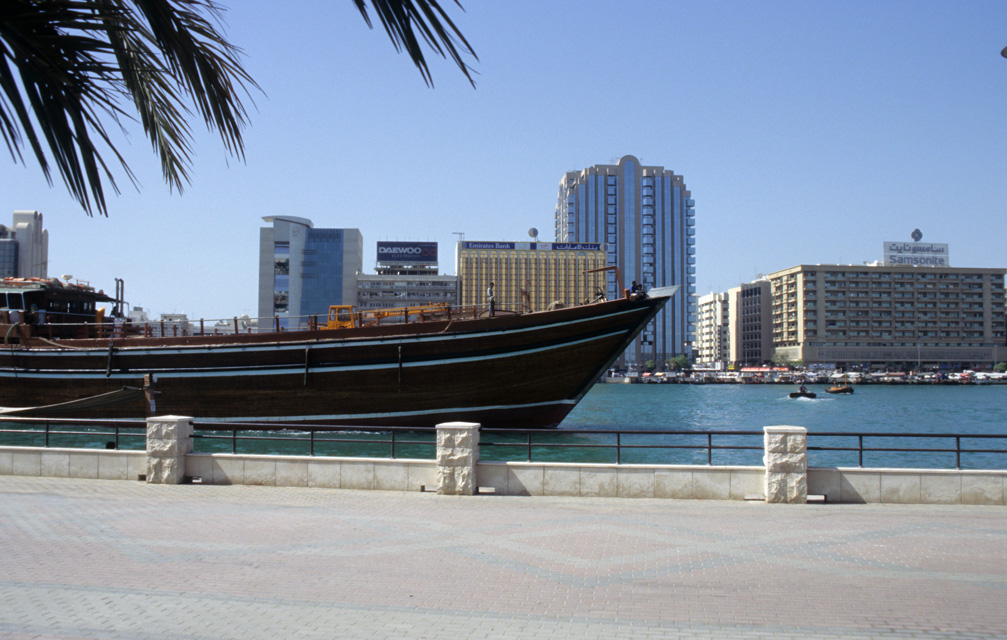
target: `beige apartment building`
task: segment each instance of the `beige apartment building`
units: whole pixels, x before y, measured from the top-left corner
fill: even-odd
[[[697,310],[696,341],[694,346],[695,360],[695,365],[702,368],[725,369],[729,355],[729,341],[728,331],[730,316],[730,310],[727,293],[711,293],[698,297],[696,305]]]
[[[773,346],[777,356],[807,364],[832,364],[841,367],[870,365],[914,369],[942,366],[972,368],[1007,360],[1004,306],[1004,269],[866,265],[800,265],[769,274],[772,299],[771,317]]]
[[[497,309],[528,312],[545,310],[555,301],[567,306],[574,306],[588,302],[605,293],[606,277],[605,272],[591,273],[585,272],[607,266],[604,245],[596,243],[497,242],[462,241],[457,244],[457,270],[461,305],[488,305],[487,290],[492,282]]]

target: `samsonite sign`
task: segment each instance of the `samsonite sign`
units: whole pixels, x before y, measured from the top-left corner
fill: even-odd
[[[907,265],[945,267],[950,266],[948,244],[935,243],[886,241],[884,245],[884,264],[890,266]]]

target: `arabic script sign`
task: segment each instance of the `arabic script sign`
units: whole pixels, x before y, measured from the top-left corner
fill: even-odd
[[[885,266],[894,266],[907,265],[945,267],[950,266],[948,244],[892,241],[885,241],[883,247]]]

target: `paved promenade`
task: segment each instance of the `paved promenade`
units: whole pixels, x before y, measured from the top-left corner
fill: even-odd
[[[0,477],[0,638],[244,639],[251,638],[479,639],[615,638],[1007,638],[1007,511],[1004,507],[857,505],[769,505],[758,503],[568,498],[452,497],[430,494],[232,486],[159,486],[135,482]]]

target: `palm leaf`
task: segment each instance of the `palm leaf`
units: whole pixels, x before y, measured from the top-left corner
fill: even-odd
[[[433,86],[433,79],[416,32],[436,54],[452,60],[474,87],[473,71],[463,59],[462,52],[478,60],[474,50],[436,0],[371,0],[374,10],[397,51],[405,50],[421,73],[428,86]],[[353,0],[368,26],[373,28],[367,8],[367,0]],[[461,4],[454,0],[460,9]]]
[[[102,154],[111,154],[135,185],[135,179],[104,128],[105,121],[121,125],[131,112],[136,113],[160,161],[168,186],[182,190],[191,164],[191,134],[187,123],[190,107],[200,114],[210,130],[217,130],[229,152],[243,158],[243,130],[248,120],[242,99],[255,84],[239,63],[240,52],[223,38],[210,20],[219,20],[221,9],[211,0],[5,0],[0,10],[0,89],[5,100],[0,102],[0,130],[14,159],[22,162],[22,132],[51,184],[50,156],[68,189],[88,213],[107,214],[103,181],[119,192],[114,177]]]
[[[22,147],[29,146],[50,185],[53,164],[70,192],[89,215],[107,213],[104,184],[119,192],[112,170],[102,156],[110,154],[135,186],[137,181],[105,130],[105,123],[114,124],[124,131],[123,120],[138,118],[161,164],[163,175],[170,188],[181,190],[189,181],[192,142],[189,119],[196,111],[210,131],[216,130],[229,153],[244,159],[243,131],[249,121],[243,100],[252,100],[248,90],[259,88],[241,65],[241,51],[225,39],[220,28],[223,10],[214,0],[3,0],[0,4],[0,132],[15,162],[24,162]],[[420,41],[442,57],[451,58],[474,87],[472,72],[461,56],[476,54],[436,0],[372,0],[373,7],[397,51],[406,51],[430,87],[433,83]],[[367,0],[353,0],[370,27]]]

